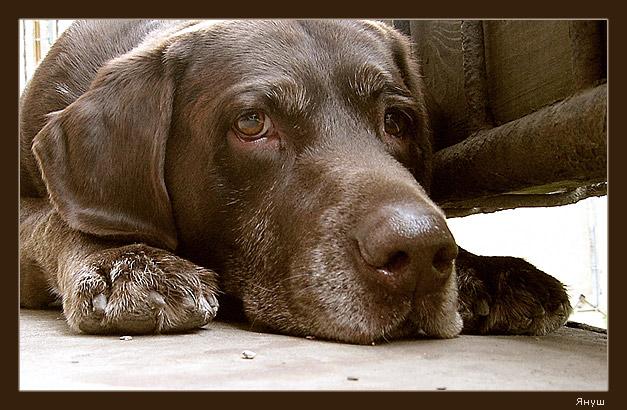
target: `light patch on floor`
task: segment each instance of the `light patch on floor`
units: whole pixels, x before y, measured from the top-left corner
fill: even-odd
[[[410,390],[433,391],[438,390],[527,391],[532,390],[555,391],[606,391],[608,387],[606,335],[578,329],[563,328],[546,337],[504,336],[463,336],[447,340],[407,340],[372,346],[351,345],[249,331],[246,326],[216,322],[197,332],[181,335],[135,336],[126,340],[116,336],[98,336],[78,335],[70,332],[59,311],[22,310],[20,316],[20,373],[19,384],[21,390],[371,390]]]

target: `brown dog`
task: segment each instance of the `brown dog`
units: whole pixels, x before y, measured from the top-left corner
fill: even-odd
[[[571,308],[561,283],[520,259],[477,257],[457,248],[441,210],[428,198],[431,147],[423,87],[406,38],[381,23],[347,21],[304,21],[156,22],[115,20],[76,23],[57,41],[29,84],[20,105],[21,173],[21,303],[23,307],[42,308],[60,296],[69,327],[89,333],[140,333],[181,331],[203,326],[217,314],[219,296],[223,311],[241,308],[248,319],[276,331],[357,343],[408,336],[454,337],[462,330],[475,333],[546,334],[564,323]]]

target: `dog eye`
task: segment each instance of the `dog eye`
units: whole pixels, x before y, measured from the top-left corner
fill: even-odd
[[[243,114],[237,118],[234,124],[234,129],[241,139],[252,140],[262,138],[270,128],[272,124],[271,120],[261,111],[250,111]]]
[[[404,112],[398,109],[390,109],[385,112],[384,117],[384,131],[388,134],[397,137],[402,137],[406,135],[408,131],[411,126],[412,122],[411,118]]]

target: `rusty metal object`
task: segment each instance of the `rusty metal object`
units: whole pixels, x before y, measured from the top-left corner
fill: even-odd
[[[607,146],[606,129],[607,107],[607,85],[603,84],[587,90],[521,118],[492,129],[479,131],[460,143],[439,151],[435,154],[432,197],[440,204],[465,201],[469,202],[490,196],[542,186],[549,186],[554,190],[556,186],[576,187],[607,180]]]
[[[606,33],[605,26],[606,22],[597,20],[587,21],[576,20],[569,23],[569,34],[571,43],[572,55],[572,65],[574,81],[574,85],[577,90],[589,88],[596,85],[607,77],[606,70]]]
[[[464,80],[464,88],[469,114],[469,131],[472,132],[483,129],[491,128],[493,124],[492,116],[489,107],[484,41],[483,22],[475,20],[465,20],[461,22],[461,40]]]
[[[590,197],[595,197],[607,195],[607,182],[600,182],[588,185],[571,187],[565,186],[561,186],[554,190],[549,189],[555,184],[551,184],[541,187],[534,187],[530,193],[520,192],[510,193],[484,197],[468,200],[452,201],[440,204],[441,208],[445,211],[447,218],[460,217],[481,213],[490,213],[502,210],[523,207],[547,207],[569,205]],[[545,193],[532,193],[535,191],[540,191],[545,188]]]

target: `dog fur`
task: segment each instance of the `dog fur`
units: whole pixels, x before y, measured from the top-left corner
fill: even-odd
[[[432,140],[424,86],[409,41],[394,29],[377,22],[317,20],[241,21],[78,21],[60,37],[38,69],[20,100],[20,226],[21,306],[40,309],[60,298],[70,328],[88,333],[143,333],[184,331],[205,325],[219,313],[243,312],[247,319],[272,331],[356,343],[420,336],[449,338],[461,333],[546,334],[564,323],[571,309],[562,284],[520,259],[479,257],[460,249],[457,258],[446,256],[438,280],[426,274],[384,275],[363,261],[370,253],[355,235],[363,235],[384,247],[394,235],[370,233],[406,211],[437,234],[412,239],[419,248],[452,241],[443,213],[429,197]],[[263,111],[273,124],[268,136],[254,141],[242,140],[233,130],[239,115],[252,109]],[[392,108],[403,112],[406,130],[398,139],[382,131],[382,120]]]

